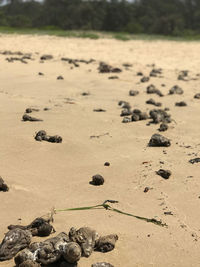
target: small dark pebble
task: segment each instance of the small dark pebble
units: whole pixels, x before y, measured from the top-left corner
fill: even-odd
[[[117,76],[112,76],[108,77],[108,79],[119,79],[119,77]]]
[[[150,187],[145,187],[144,192],[145,193],[147,193],[150,189]]]
[[[128,123],[132,121],[133,120],[129,117],[123,117],[122,123]]]
[[[176,101],[175,106],[184,107],[182,106],[187,106],[186,102],[182,101],[181,102],[177,102]]]
[[[158,102],[157,102],[153,99],[152,98],[148,100],[147,99],[146,104],[150,104],[158,107],[162,106],[162,103]]]
[[[143,77],[142,77],[140,81],[144,83],[145,82],[147,82],[151,79],[149,77],[145,76]]]
[[[157,129],[161,132],[168,130],[168,125],[165,123],[161,123],[159,129]]]
[[[105,162],[104,165],[105,166],[110,166],[110,163],[109,162]]]
[[[195,158],[188,161],[192,164],[197,163],[199,163],[200,162],[200,158]]]
[[[100,262],[98,263],[92,264],[91,267],[115,267],[109,263],[104,262]]]
[[[105,112],[107,111],[101,108],[97,108],[99,109],[93,109],[94,112]]]
[[[91,94],[88,92],[84,92],[80,95],[85,96],[87,96]]]
[[[123,109],[121,112],[120,116],[124,117],[122,116],[128,116],[132,114],[131,110],[127,109]]]
[[[142,72],[138,72],[137,75],[138,76],[143,76],[143,73]]]
[[[9,187],[7,185],[4,181],[2,177],[0,175],[0,191],[6,192],[9,191]]]
[[[170,211],[166,211],[168,212],[164,212],[164,215],[172,215],[174,214]]]
[[[170,96],[172,94],[181,94],[179,95],[183,94],[183,89],[177,85],[173,86],[169,91]]]
[[[200,99],[200,93],[198,93],[194,95],[195,100],[196,99]]]
[[[57,80],[63,80],[64,79],[63,76],[61,76],[61,75],[57,77]]]
[[[43,76],[44,76],[44,73],[40,72],[39,71],[38,75]]]
[[[139,91],[135,90],[130,90],[129,93],[130,96],[135,96],[139,94]]]
[[[159,169],[161,170],[157,171],[156,170],[156,174],[157,174],[163,178],[165,179],[169,179],[169,178],[171,175],[172,174],[170,170]]]
[[[90,181],[90,184],[97,186],[103,185],[104,183],[104,179],[101,175],[97,174],[92,177],[92,181]]]
[[[48,60],[53,59],[53,56],[51,55],[44,55],[40,57],[40,60]]]

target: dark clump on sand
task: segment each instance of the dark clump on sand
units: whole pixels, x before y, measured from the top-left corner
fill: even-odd
[[[103,62],[100,62],[99,64],[98,71],[99,69],[99,73],[119,73],[123,71],[119,68],[113,67]]]
[[[155,69],[152,69],[151,73],[150,71],[150,77],[156,77],[160,74],[162,74],[162,69],[161,68],[157,69],[153,68]]]
[[[104,183],[104,179],[101,175],[97,174],[92,177],[92,181],[90,181],[90,184],[97,186],[105,184]]]
[[[116,235],[109,235],[101,237],[100,237],[97,241],[95,245],[95,250],[98,251],[103,252],[103,253],[111,251],[115,248],[115,244],[118,239],[118,236]]]
[[[91,267],[115,267],[109,263],[103,262],[97,262],[99,263],[92,264]]]
[[[63,76],[59,75],[57,78],[57,80],[64,80]]]
[[[0,191],[6,192],[9,191],[9,187],[8,186],[4,181],[2,177],[0,175]]]
[[[149,114],[151,119],[152,119],[152,122],[150,123],[154,123],[157,124],[162,122],[165,123],[170,123],[171,121],[171,115],[166,112],[168,111],[161,109],[152,109],[154,110],[150,110]]]
[[[161,169],[157,171],[156,174],[157,174],[163,178],[165,179],[169,179],[169,178],[171,175],[172,174],[170,170],[167,170]]]
[[[195,100],[196,99],[200,99],[200,93],[198,93],[194,95]]]
[[[128,123],[132,121],[133,120],[129,117],[124,117],[122,121],[122,123]]]
[[[38,112],[40,110],[36,108],[28,108],[25,110],[25,114],[26,113]]]
[[[51,55],[42,55],[40,58],[40,60],[49,60],[53,59],[53,56]]]
[[[200,158],[195,158],[188,161],[192,164],[196,163],[200,163]]]
[[[40,76],[44,76],[44,73],[40,72],[37,74]]]
[[[31,232],[27,230],[23,230],[19,228],[16,228],[7,232],[1,244],[0,245],[0,261],[10,260],[11,259],[21,250],[27,247],[31,242],[31,236],[32,238]]]
[[[156,85],[150,84],[152,85],[147,86],[146,92],[148,93],[146,94],[156,94],[161,97],[163,96],[162,92],[158,89],[154,86]]]
[[[142,112],[142,111],[138,109],[134,109],[132,113],[131,121],[132,119],[132,121],[147,120],[149,117],[147,113],[146,112]]]
[[[153,99],[152,98],[148,100],[147,99],[146,104],[150,104],[158,107],[162,106],[162,103],[158,102],[157,102]]]
[[[135,96],[139,94],[139,91],[135,90],[130,90],[129,92],[129,96]]]
[[[180,95],[184,93],[182,92],[184,92],[182,88],[177,85],[173,86],[169,91],[169,95],[175,94],[179,94]]]
[[[105,162],[104,165],[105,166],[110,166],[110,163],[109,162]]]
[[[109,77],[107,78],[109,79],[113,79],[111,80],[115,79],[119,79],[119,77],[117,76],[111,76]]]
[[[101,108],[96,108],[98,109],[93,109],[94,112],[106,112],[106,110]]]
[[[170,140],[167,138],[159,134],[156,134],[152,135],[152,136],[149,142],[149,146],[152,147],[169,147],[171,144]]]
[[[183,101],[179,101],[181,102],[177,102],[176,101],[175,106],[184,107],[182,106],[187,106],[187,103]]]
[[[127,101],[120,100],[118,103],[118,105],[122,107],[122,108],[131,109],[131,107],[130,103],[126,102]]]
[[[143,83],[148,82],[150,79],[151,78],[147,76],[143,76],[140,81]]]
[[[45,141],[53,143],[62,143],[62,137],[58,135],[52,136],[47,135],[46,131],[42,130],[40,130],[40,131],[36,133],[35,140],[40,141],[44,140]]]
[[[159,129],[157,129],[161,132],[167,131],[168,129],[168,125],[165,123],[161,123]]]
[[[30,122],[37,121],[42,121],[44,120],[40,119],[30,116],[26,114],[24,114],[22,118],[23,121],[32,121]]]
[[[8,229],[11,230],[19,228],[23,230],[29,230],[31,232],[32,236],[38,236],[42,237],[49,236],[52,232],[56,232],[55,231],[53,227],[50,223],[50,219],[46,220],[44,218],[38,217],[40,218],[37,218],[32,222],[28,225],[27,226],[17,225],[10,225],[9,224]]]
[[[124,116],[128,116],[132,114],[132,111],[130,109],[124,108],[126,109],[122,109],[121,112],[120,116],[123,117]]]
[[[189,71],[187,70],[183,70],[182,72],[181,70],[177,78],[179,80],[187,81],[187,79],[186,79],[188,76]]]
[[[69,65],[70,64],[71,64],[75,67],[79,67],[79,64],[77,63],[82,63],[89,64],[95,62],[95,60],[93,59],[88,60],[80,59],[65,58],[61,58],[62,61],[67,61]]]

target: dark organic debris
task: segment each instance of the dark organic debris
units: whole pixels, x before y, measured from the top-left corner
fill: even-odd
[[[10,57],[5,59],[9,62],[20,61],[22,63],[26,64],[29,63],[25,60],[30,59],[32,58],[27,56],[26,57],[24,56],[22,57]]]
[[[47,135],[46,131],[42,130],[38,132],[37,131],[35,138],[35,140],[39,141],[43,141],[42,140],[54,143],[62,143],[62,137],[58,135],[52,136]]]
[[[188,75],[189,71],[187,70],[183,70],[182,72],[181,70],[178,76],[178,80],[188,81],[187,80],[186,78],[188,77]]]
[[[123,71],[119,68],[113,67],[103,62],[100,62],[99,64],[98,71],[99,69],[99,73],[119,73]]]
[[[112,76],[108,77],[108,79],[119,79],[119,77],[117,76]]]
[[[110,163],[109,162],[105,162],[104,165],[105,166],[110,166]]]
[[[32,222],[28,225],[27,226],[17,225],[9,225],[8,228],[9,230],[13,230],[14,229],[19,228],[23,230],[29,230],[31,232],[32,236],[41,236],[39,237],[49,236],[52,232],[56,232],[55,231],[53,227],[50,223],[51,218],[47,220],[43,218],[39,217],[40,218],[37,218]]]
[[[82,252],[81,248],[79,244],[75,242],[69,242],[65,248],[64,247],[63,257],[66,261],[70,263],[74,263],[80,260],[82,253]]]
[[[84,92],[80,95],[85,96],[87,96],[91,94],[88,92]]]
[[[151,73],[150,71],[150,76],[153,77],[157,77],[158,74],[162,74],[162,69],[161,68],[157,69],[153,68],[155,69],[152,69]]]
[[[139,91],[135,90],[130,90],[129,93],[130,96],[135,96],[139,94]]]
[[[194,95],[195,100],[196,99],[200,99],[200,93],[198,93]]]
[[[124,63],[123,66],[127,68],[134,66],[133,65],[128,63]]]
[[[143,76],[143,73],[141,72],[137,72],[137,76]]]
[[[152,135],[152,136],[149,142],[149,146],[152,147],[169,147],[171,144],[170,140],[167,138],[159,134],[156,134]]]
[[[183,89],[177,85],[173,86],[169,91],[169,93],[170,95],[175,94],[181,94],[179,95],[183,94]]]
[[[101,108],[96,108],[98,109],[93,109],[94,112],[106,112],[106,110]]]
[[[131,116],[132,121],[147,120],[149,117],[147,113],[146,112],[142,112],[142,111],[138,109],[134,109],[132,113],[132,118]]]
[[[118,103],[118,105],[122,107],[122,108],[129,109],[130,111],[131,107],[130,103],[126,102],[127,101],[120,100]]]
[[[44,76],[44,73],[40,72],[37,74],[40,76]]]
[[[150,110],[149,114],[151,119],[152,119],[152,123],[153,123],[157,124],[162,122],[165,123],[170,123],[171,121],[171,115],[166,112],[168,111],[161,109],[152,109],[154,110]]]
[[[6,192],[9,191],[9,187],[8,186],[4,181],[2,177],[0,175],[0,191]]]
[[[41,119],[37,119],[39,118],[32,117],[26,114],[24,114],[22,118],[23,121],[44,121]]]
[[[170,211],[166,211],[165,213],[164,211],[164,215],[172,215],[174,214]]]
[[[57,80],[64,80],[63,75],[62,77],[61,75],[57,77]]]
[[[101,175],[97,174],[92,177],[92,182],[91,180],[90,184],[97,186],[105,184],[104,183],[104,179]]]
[[[124,117],[122,116],[128,116],[132,114],[131,110],[126,108],[124,109],[122,109],[121,112],[120,116]]]
[[[168,125],[165,123],[161,123],[159,129],[157,129],[161,132],[165,132],[164,131],[168,130]]]
[[[128,123],[132,121],[133,120],[129,117],[123,117],[122,123]]]
[[[95,250],[98,251],[103,252],[103,253],[111,251],[115,248],[115,244],[118,239],[118,236],[116,235],[109,235],[101,237],[96,241],[95,247]]]
[[[89,64],[95,62],[95,60],[93,59],[88,60],[78,59],[65,58],[61,58],[62,61],[67,61],[69,65],[70,64],[74,65],[74,67],[79,67],[79,64],[77,63],[82,63]]]
[[[145,187],[143,192],[146,193],[152,188],[149,187]]]
[[[109,135],[111,134],[107,133],[103,133],[105,134],[98,135],[94,135],[90,136],[91,140],[93,138],[99,138],[103,136],[108,136],[113,137]]]
[[[170,170],[167,170],[161,169],[155,172],[160,176],[165,179],[169,179],[169,178],[171,175],[172,174]]]
[[[44,55],[40,57],[40,60],[49,60],[53,59],[53,56],[51,55]]]
[[[175,106],[184,107],[182,106],[187,106],[186,102],[182,101],[178,102],[177,103],[176,101]]]
[[[197,163],[199,163],[200,162],[200,158],[195,158],[188,161],[192,164]]]
[[[158,107],[162,106],[162,103],[158,102],[157,102],[153,99],[152,98],[148,100],[147,99],[146,104],[150,104]]]
[[[70,240],[79,244],[82,250],[82,255],[85,257],[89,257],[92,253],[93,249],[94,251],[95,244],[98,238],[98,233],[94,230],[88,227],[83,227],[77,230],[73,227],[72,227],[69,232],[69,236]]]
[[[31,232],[27,230],[24,230],[17,228],[7,232],[1,244],[0,245],[0,261],[10,260],[13,257],[21,250],[27,247],[31,242],[31,236],[32,238]]]
[[[156,85],[150,84],[152,85],[147,86],[146,92],[148,93],[146,94],[156,94],[161,97],[163,96],[162,92],[158,89],[154,86]]]
[[[38,112],[40,110],[36,108],[28,108],[24,111],[27,113]]]
[[[150,79],[150,77],[144,76],[143,76],[140,81],[144,83],[144,82],[148,82]]]
[[[115,267],[109,263],[103,262],[97,262],[99,263],[92,264],[91,267]]]

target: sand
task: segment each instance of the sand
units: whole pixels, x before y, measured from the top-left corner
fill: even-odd
[[[9,224],[28,224],[36,217],[46,214],[53,208],[68,208],[100,204],[107,199],[119,200],[113,206],[121,210],[141,216],[162,220],[169,228],[162,227],[120,214],[105,210],[77,211],[56,213],[54,225],[57,232],[68,231],[72,226],[76,227],[89,226],[95,229],[101,234],[117,234],[119,239],[114,250],[104,254],[95,252],[88,258],[81,258],[79,266],[88,267],[94,262],[107,261],[116,267],[155,266],[200,266],[200,243],[199,205],[200,201],[199,164],[189,164],[189,159],[199,156],[200,144],[199,136],[200,124],[200,100],[192,98],[195,94],[200,92],[198,75],[200,62],[200,42],[148,41],[122,41],[103,39],[96,40],[65,38],[42,36],[0,35],[0,50],[20,51],[24,53],[32,53],[33,60],[28,60],[28,65],[17,61],[10,63],[5,60],[7,56],[0,54],[0,126],[0,151],[1,163],[0,174],[10,187],[10,192],[0,192],[1,213],[0,226],[0,239],[3,238]],[[158,132],[159,125],[146,126],[147,121],[134,122],[125,124],[121,123],[119,100],[129,101],[133,108],[139,108],[146,112],[154,107],[144,103],[151,97],[163,103],[163,107],[168,107],[174,120],[163,135],[171,139],[171,147],[161,148],[147,146],[151,135]],[[124,69],[117,80],[108,80],[109,74],[100,74],[97,69],[100,60]],[[51,135],[59,134],[64,139],[61,144],[34,141],[34,134],[40,130],[45,130]],[[135,75],[141,70],[147,76],[152,69],[151,63],[163,69],[163,78],[151,78],[148,83],[140,83],[140,76]],[[43,119],[43,122],[22,122],[21,119],[27,107],[39,108],[40,112],[35,112],[31,115]],[[71,69],[72,65],[62,61],[60,57],[65,57],[88,60],[92,58],[97,61],[87,65],[80,62],[80,67]],[[166,96],[162,98],[146,94],[146,86],[154,83]],[[104,186],[96,187],[88,184],[94,174],[101,174],[105,180]],[[161,168],[170,169],[173,174],[167,181],[154,173]],[[185,82],[177,80],[179,70],[189,70],[189,77],[196,79]],[[167,95],[170,88],[177,84],[185,91],[183,95]],[[52,54],[55,58],[40,64],[40,56],[44,54]],[[188,107],[175,107],[176,101],[187,101]],[[132,97],[128,94],[129,90],[139,90],[139,95]],[[1,262],[0,266],[14,266],[13,260],[6,262]],[[105,108],[106,112],[92,112],[96,108]],[[125,70],[122,63],[129,63],[133,66]],[[146,186],[153,188],[146,193],[142,192]],[[82,96],[82,92],[90,92],[89,96]],[[65,80],[56,80],[59,75],[63,76]],[[103,135],[98,138],[89,138],[93,135]],[[106,161],[110,162],[110,167],[104,166]],[[39,76],[37,72],[43,72],[45,76]],[[164,215],[170,211],[174,215]],[[45,106],[51,109],[44,112]]]

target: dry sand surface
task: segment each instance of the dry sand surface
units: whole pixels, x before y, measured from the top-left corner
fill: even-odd
[[[92,263],[104,261],[112,264],[116,267],[153,266],[200,266],[200,208],[200,190],[199,173],[200,163],[192,164],[187,161],[200,155],[200,100],[194,99],[194,95],[200,92],[200,76],[196,75],[200,72],[200,42],[146,41],[122,41],[102,39],[98,40],[80,39],[39,36],[0,35],[0,50],[19,51],[32,54],[32,60],[27,60],[28,65],[19,61],[9,62],[5,59],[12,56],[0,54],[0,137],[1,175],[10,188],[9,192],[0,192],[1,213],[0,226],[0,239],[2,240],[9,224],[28,224],[35,218],[49,212],[53,208],[67,208],[96,205],[107,199],[112,199],[120,201],[114,207],[127,212],[150,218],[155,218],[167,224],[168,228],[162,227],[110,211],[102,210],[76,211],[57,213],[53,224],[57,233],[68,230],[73,226],[77,228],[87,226],[94,228],[101,234],[117,234],[119,238],[113,251],[104,254],[95,252],[88,258],[80,258],[79,267],[90,267]],[[171,140],[171,147],[148,147],[149,138],[158,131],[159,125],[153,124],[146,126],[148,120],[128,123],[122,123],[121,108],[117,103],[121,100],[128,101],[133,108],[137,108],[147,112],[155,107],[144,103],[151,97],[162,103],[162,108],[168,107],[173,120],[168,130],[162,134]],[[40,130],[46,130],[49,135],[61,135],[64,141],[60,144],[34,141],[34,134]],[[151,77],[149,82],[141,83],[137,72],[142,71],[147,77],[152,69],[152,64],[163,69],[161,77]],[[100,74],[97,69],[101,60],[113,66],[122,68],[122,73]],[[24,112],[27,107],[39,108],[40,112],[33,112],[31,116],[42,118],[44,122],[21,122]],[[60,60],[63,57],[88,60],[92,58],[97,60],[90,64],[79,63],[79,68]],[[89,184],[92,176],[99,173],[106,179],[104,185],[96,187]],[[146,95],[146,86],[153,83],[165,96]],[[161,168],[171,170],[172,175],[167,181],[154,173]],[[168,95],[169,88],[178,84],[185,92],[181,95]],[[189,70],[188,81],[176,80],[180,70]],[[39,62],[42,54],[52,54],[54,59]],[[175,107],[177,101],[186,101],[187,107]],[[0,263],[4,267],[14,266],[13,260]],[[139,95],[133,97],[128,95],[131,89],[139,91]],[[95,108],[104,108],[107,112],[93,112]],[[116,74],[120,79],[112,80],[107,78]],[[133,64],[128,68],[122,67],[123,63]],[[111,162],[109,167],[103,166],[106,161]],[[56,80],[59,75],[63,76],[64,80]],[[82,92],[89,92],[89,96],[83,96]],[[145,186],[152,189],[144,193]],[[95,135],[103,135],[98,138],[89,138]],[[173,215],[165,215],[164,212],[171,212]],[[44,76],[39,76],[37,72],[43,72]],[[43,111],[46,106],[49,111]]]

